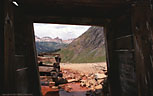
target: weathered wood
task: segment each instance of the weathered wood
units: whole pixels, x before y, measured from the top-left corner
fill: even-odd
[[[27,34],[25,38],[26,38],[27,42],[26,40],[27,46],[25,47],[29,50],[26,50],[27,54],[26,53],[27,58],[27,62],[26,63],[28,64],[30,71],[29,73],[30,77],[28,78],[32,78],[31,83],[33,83],[33,87],[31,86],[32,88],[33,96],[41,96],[41,92],[39,75],[38,69],[37,58],[36,51],[35,40],[34,31],[33,22],[27,22],[27,26],[28,28],[25,27],[25,31],[26,30],[28,31],[24,33],[28,33]]]
[[[122,92],[121,90],[121,96],[137,96],[137,87],[136,78],[136,74],[135,61],[134,52],[119,52],[116,54],[118,58],[119,68],[120,80],[121,88]]]
[[[5,11],[4,16],[5,20],[4,18],[5,22],[4,20],[5,23],[4,24],[4,49],[5,47],[4,52],[4,66],[3,64],[4,68],[3,66],[4,73],[3,71],[4,78],[3,76],[4,80],[4,82],[2,82],[4,86],[2,86],[4,89],[2,94],[7,94],[16,92],[15,91],[15,82],[14,84],[15,80],[15,65],[14,67],[15,63],[14,58],[15,52],[15,48],[14,43],[15,45],[14,38],[14,24],[13,26],[14,19],[13,14],[14,16],[13,11],[13,7],[12,3],[7,0],[5,0],[4,7]]]
[[[0,7],[0,46],[1,44],[0,49],[0,79],[1,77],[0,82],[0,95],[2,95],[3,89],[3,85],[4,79],[3,81],[4,75],[4,0],[1,0]]]
[[[48,67],[43,66],[39,66],[39,72],[51,72],[54,68],[55,67],[50,67],[46,66]]]
[[[109,20],[110,22],[110,18],[114,18],[120,16],[122,12],[123,12],[128,8],[128,4],[125,6],[118,6],[115,8],[110,8],[111,10],[108,9],[108,8],[104,8],[105,11],[106,11],[105,9],[107,9],[107,11],[108,12],[104,12],[101,8],[94,9],[92,7],[91,9],[87,8],[89,10],[83,11],[85,8],[83,8],[79,9],[79,5],[76,9],[76,10],[72,7],[74,6],[69,7],[69,8],[64,10],[64,8],[63,8],[59,10],[55,9],[56,10],[48,10],[50,11],[45,10],[42,12],[47,12],[45,13],[41,13],[39,9],[37,7],[37,11],[35,9],[35,11],[30,13],[29,10],[33,11],[31,9],[27,9],[27,10],[22,9],[22,6],[20,9],[25,12],[25,13],[29,15],[29,18],[32,18],[33,21],[39,23],[55,23],[64,24],[62,23],[66,24],[87,25],[95,25],[102,26],[108,22]],[[112,3],[114,5],[109,5],[111,6],[115,5],[116,6],[115,2],[114,4]],[[39,13],[35,13],[35,12],[39,11],[37,12]],[[107,3],[106,5],[108,5]],[[53,7],[52,9],[54,9]]]
[[[138,82],[139,96],[153,96],[153,61],[152,63],[153,59],[153,32],[152,34],[153,29],[153,25],[152,21],[153,19],[152,6],[148,3],[137,3],[132,6],[133,8],[132,12],[133,16],[132,20],[132,24],[134,35],[135,55],[136,53],[136,62],[137,78]]]
[[[149,0],[137,0],[137,2],[134,0],[69,0],[29,0],[15,0],[19,5],[16,9],[20,10],[14,14],[14,9],[13,4],[11,0],[1,0],[0,7],[0,52],[1,50],[0,59],[0,77],[5,79],[0,79],[0,94],[17,93],[26,93],[31,94],[34,96],[41,96],[37,62],[33,28],[33,22],[44,23],[80,24],[87,25],[97,25],[101,26],[106,25],[105,27],[107,32],[105,32],[106,36],[108,71],[108,77],[110,85],[111,96],[137,96],[137,92],[139,96],[153,96],[153,37],[152,33],[153,29],[153,20],[152,7]],[[132,8],[133,13],[131,14],[130,4],[132,4],[133,10]],[[21,82],[17,82],[20,78]],[[137,78],[135,77],[137,72]],[[136,78],[138,82],[137,86]],[[138,92],[136,91],[138,86]],[[15,42],[14,39],[14,34],[15,36]],[[131,20],[131,15],[133,16]]]
[[[108,76],[110,91],[110,95],[113,96],[121,96],[120,80],[119,79],[119,66],[116,60],[117,60],[116,58],[114,48],[115,50],[114,45],[114,37],[113,37],[115,32],[113,31],[115,27],[112,21],[111,23],[105,26],[106,30],[105,35],[106,33],[106,49],[107,47],[106,51],[107,49],[106,53],[107,57],[107,62]]]
[[[125,50],[129,51],[133,49],[133,44],[130,43],[133,42],[133,36],[131,35],[127,35],[129,36],[124,36],[122,39],[122,37],[115,39],[116,45],[115,46],[115,50]]]
[[[76,16],[78,15],[82,15],[80,14],[76,14],[77,13],[79,12],[83,14],[88,13],[87,11],[91,11],[89,12],[92,13],[92,12],[102,14],[106,13],[114,8],[117,7],[131,3],[131,1],[119,0],[114,0],[116,1],[110,0],[65,0],[67,1],[63,0],[46,0],[48,1],[40,0],[14,0],[20,5],[18,6],[29,12],[32,14],[36,14],[37,13],[39,14],[43,12],[44,14],[42,14],[43,16],[46,12],[47,14],[49,13],[51,14],[55,12],[56,9],[57,12],[55,13],[62,13],[62,14],[66,12],[67,12],[71,13],[72,11],[73,10],[75,14]],[[91,15],[93,16],[95,15],[96,17],[97,14],[90,14],[91,17]],[[32,10],[27,10],[27,9],[31,9]],[[66,10],[63,12],[61,11]],[[106,10],[104,9],[107,9],[107,12]],[[74,14],[70,14],[72,15]],[[33,7],[34,6],[36,7]],[[86,13],[83,13],[84,12]]]
[[[105,23],[104,21],[109,18],[111,17],[115,17],[116,15],[120,14],[120,11],[125,11],[122,9],[124,9],[133,1],[118,0],[112,1],[114,0],[65,0],[67,1],[61,0],[46,0],[48,1],[40,0],[14,0],[19,4],[18,8],[22,11],[32,17],[35,22],[47,23],[45,22],[54,23],[59,23],[74,24],[93,25],[103,25],[99,22],[104,22],[103,24]],[[34,6],[36,7],[33,7]]]
[[[125,12],[120,16],[116,18],[113,18],[109,25],[107,27],[106,25],[107,30],[106,34],[107,40],[107,44],[108,52],[107,50],[108,58],[108,76],[110,84],[111,94],[111,96],[137,96],[137,89],[135,63],[135,58],[133,44],[133,39],[132,28],[128,25],[131,25],[131,21],[130,10],[128,9],[129,10],[125,10]]]
[[[27,18],[25,14],[16,9],[15,12],[16,13],[15,17],[15,21],[14,26],[15,24],[15,55],[17,61],[16,62],[16,72],[17,86],[17,90],[16,88],[17,93],[26,94],[32,94],[34,96],[41,96],[40,84],[39,79],[38,67],[36,55],[35,43],[34,36],[33,26],[33,22]],[[21,79],[22,82],[18,82],[18,79]]]
[[[103,25],[107,23],[109,19],[100,18],[96,18],[82,17],[65,17],[51,16],[35,16],[33,17],[32,15],[31,19],[36,23],[55,23],[64,24],[68,24],[83,25],[94,25],[105,26]]]

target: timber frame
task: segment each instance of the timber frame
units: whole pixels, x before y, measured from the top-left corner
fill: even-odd
[[[108,74],[109,86],[110,92],[110,96],[153,96],[153,19],[152,0],[0,0],[0,53],[0,96],[5,96],[7,95],[12,96],[22,94],[22,96],[26,95],[30,96],[41,96],[41,87],[40,87],[35,44],[34,36],[33,23],[50,23],[67,24],[86,25],[90,25],[103,26],[105,30],[107,58]],[[16,4],[12,3],[16,1]]]

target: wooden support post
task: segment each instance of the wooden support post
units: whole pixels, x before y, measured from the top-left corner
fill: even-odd
[[[134,34],[134,40],[136,60],[136,68],[137,74],[138,88],[139,96],[153,96],[153,22],[152,24],[153,18],[153,14],[152,5],[150,3],[146,2],[138,2],[140,3],[133,4],[132,7],[133,7],[132,14],[133,15],[132,22],[132,27]]]
[[[0,6],[0,79],[1,77],[0,82],[0,96],[2,95],[3,89],[3,84],[4,80],[3,82],[4,75],[3,72],[4,74],[4,68],[3,70],[4,66],[4,0],[1,0],[0,3],[1,1]]]
[[[105,34],[106,40],[106,51],[107,59],[106,57],[107,61],[108,76],[110,91],[110,95],[113,96],[121,96],[120,92],[121,90],[120,86],[119,73],[119,66],[116,60],[117,60],[115,54],[113,50],[114,50],[114,46],[113,39],[115,29],[112,29],[116,26],[113,27],[113,23],[111,21],[110,24],[106,25],[105,28],[105,32],[106,36]]]
[[[15,8],[12,2],[8,0],[5,0],[5,3],[4,1],[0,3],[0,45],[1,43],[0,50],[1,51],[0,58],[0,78],[1,76],[0,83],[0,96],[7,95],[16,94],[16,95],[20,93],[21,94],[31,94],[34,96],[41,96],[41,94],[38,71],[36,57],[35,45],[34,41],[33,22],[31,22],[31,20],[25,18],[19,19],[21,17],[15,17],[19,15],[16,12],[14,15],[14,8]],[[20,49],[20,48],[24,49],[23,51],[21,50]],[[20,15],[23,16],[23,14]]]
[[[33,24],[32,20],[28,19],[25,14],[20,11],[16,10],[15,13],[16,14],[15,17],[15,49],[16,67],[16,77],[18,81],[19,78],[22,82],[19,82],[17,81],[17,90],[18,93],[31,94],[34,96],[41,96],[41,91],[39,79],[39,74],[38,69],[37,58],[35,44],[35,38],[34,33]]]
[[[1,79],[3,79],[2,84],[3,82],[3,90],[2,94],[10,94],[14,93],[15,89],[15,85],[14,81],[15,75],[15,69],[14,67],[15,63],[14,54],[15,56],[14,37],[14,26],[13,24],[14,20],[13,11],[13,7],[12,2],[11,2],[8,0],[4,0],[3,7],[5,8],[2,8],[4,13],[3,24],[4,22],[4,35],[2,32],[2,36],[1,34],[3,40],[0,42],[4,42],[4,46],[2,45],[0,46],[4,48],[4,63],[2,63],[2,68],[4,69],[0,70],[4,72],[1,73],[3,74],[3,78]]]
[[[106,35],[107,51],[108,69],[108,77],[110,84],[110,86],[111,96],[137,96],[137,89],[135,63],[134,49],[133,40],[133,36],[131,24],[131,18],[130,9],[126,9],[121,15],[121,16],[114,18],[110,21],[110,24],[106,25]]]

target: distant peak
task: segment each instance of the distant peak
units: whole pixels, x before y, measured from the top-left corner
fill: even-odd
[[[41,38],[48,38],[53,39],[51,37],[47,36]]]
[[[53,38],[56,39],[61,39],[59,37],[55,37],[57,38]]]

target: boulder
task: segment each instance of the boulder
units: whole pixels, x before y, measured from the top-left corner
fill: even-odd
[[[52,86],[53,89],[58,89],[58,86]]]
[[[102,85],[98,85],[94,87],[96,88],[94,89],[102,89]]]
[[[69,79],[67,80],[68,82],[69,83],[78,81],[75,79]]]
[[[55,82],[49,82],[49,85],[50,87],[55,85]]]
[[[102,79],[106,77],[106,75],[104,74],[96,73],[95,75],[95,79]]]
[[[72,87],[70,86],[65,86],[65,90],[68,92],[70,92],[72,89]]]

